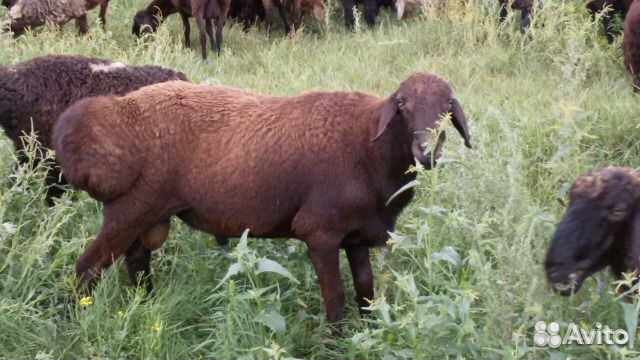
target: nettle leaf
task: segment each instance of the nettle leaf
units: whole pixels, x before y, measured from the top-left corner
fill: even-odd
[[[257,316],[254,319],[255,322],[259,322],[268,327],[275,332],[279,333],[286,331],[286,322],[284,318],[281,314],[276,311],[269,311],[271,312],[264,313]]]
[[[414,187],[420,184],[421,183],[417,180],[413,180],[403,186],[393,194],[390,197],[385,204],[385,206],[388,206],[393,200],[394,199],[402,193],[409,189]]]
[[[435,252],[431,255],[432,261],[436,262],[440,261],[444,261],[448,262],[457,267],[460,265],[461,261],[460,257],[456,250],[450,246],[444,246],[439,252]]]
[[[632,348],[634,347],[634,341],[636,336],[636,332],[638,324],[638,312],[637,305],[634,303],[620,302],[621,306],[623,307],[625,324],[629,337],[629,347]]]
[[[256,273],[259,274],[265,272],[271,272],[279,274],[286,277],[296,284],[299,284],[299,282],[288,270],[278,263],[272,260],[263,257],[258,260]]]
[[[227,272],[223,278],[219,283],[214,289],[214,290],[221,286],[223,284],[230,278],[235,275],[241,272],[243,272],[243,267],[241,263],[233,263],[229,268]]]

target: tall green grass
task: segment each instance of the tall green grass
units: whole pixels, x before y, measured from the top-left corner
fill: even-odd
[[[231,358],[254,359],[315,358],[377,359],[410,358],[631,358],[639,355],[634,348],[606,346],[563,346],[556,350],[533,346],[533,325],[539,320],[577,323],[589,328],[597,322],[625,329],[625,312],[613,293],[612,277],[604,275],[602,288],[589,279],[579,294],[567,299],[552,294],[545,283],[542,262],[553,229],[564,209],[561,202],[568,184],[582,172],[609,164],[639,166],[640,106],[623,65],[620,41],[609,47],[580,1],[547,1],[526,37],[517,32],[517,15],[501,26],[497,21],[497,5],[492,0],[467,2],[467,6],[452,5],[444,14],[431,9],[406,21],[396,21],[391,11],[383,10],[375,28],[369,31],[360,20],[354,34],[345,30],[336,0],[326,30],[309,21],[306,30],[285,38],[278,28],[268,38],[261,27],[244,34],[239,26],[226,26],[222,55],[201,61],[198,49],[182,49],[180,20],[174,16],[148,41],[135,40],[129,33],[133,14],[145,5],[143,0],[116,0],[109,7],[107,32],[100,31],[94,12],[89,36],[77,37],[71,23],[61,32],[40,30],[16,40],[1,36],[0,65],[7,65],[45,54],[83,54],[136,64],[160,64],[183,70],[193,82],[236,86],[262,93],[284,95],[315,89],[360,91],[389,96],[403,79],[416,71],[433,72],[450,82],[468,117],[474,150],[468,150],[450,127],[441,166],[429,172],[419,171],[416,198],[404,212],[387,247],[373,252],[376,299],[372,304],[373,316],[360,319],[345,258],[341,260],[348,304],[341,337],[332,337],[326,324],[319,289],[303,243],[295,240],[244,239],[219,248],[210,237],[175,221],[167,244],[153,256],[156,297],[149,298],[129,286],[120,260],[106,272],[87,306],[68,300],[74,286],[74,261],[95,236],[101,224],[100,206],[83,193],[66,194],[54,208],[44,207],[43,170],[24,167],[14,173],[11,141],[1,137],[0,184],[0,358],[68,359],[73,358]],[[231,266],[238,273],[225,278]],[[638,316],[631,308],[626,319]]]

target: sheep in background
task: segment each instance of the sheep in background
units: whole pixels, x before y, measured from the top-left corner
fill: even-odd
[[[1,5],[7,7],[5,8],[10,8],[18,1],[16,0],[2,0],[1,3]]]
[[[510,3],[512,9],[521,11],[520,26],[520,32],[524,34],[529,27],[531,22],[530,17],[534,7],[534,0],[499,0],[500,6],[500,22],[504,22],[508,14],[507,8]]]
[[[587,3],[586,7],[594,19],[597,13],[601,12],[607,8],[609,8],[609,12],[602,16],[602,23],[603,29],[609,43],[613,42],[615,36],[619,34],[620,31],[612,28],[611,21],[618,15],[624,22],[624,20],[633,0],[592,0]]]
[[[3,0],[3,4],[10,7],[9,15],[10,21],[9,30],[17,37],[21,36],[28,28],[34,28],[48,24],[61,27],[69,21],[75,19],[76,26],[80,34],[84,34],[88,31],[87,12],[100,4],[100,13],[99,15],[103,28],[106,23],[106,11],[108,6],[109,0],[9,0]]]
[[[640,1],[636,0],[632,3],[625,19],[624,28],[623,50],[624,56],[624,62],[626,67],[633,77],[634,89],[635,93],[640,91]]]
[[[285,9],[291,22],[293,23],[295,29],[300,29],[303,15],[308,15],[310,16],[320,23],[321,27],[325,25],[326,7],[324,0],[283,0],[282,5]]]
[[[418,9],[422,8],[426,4],[428,0],[396,0],[395,4],[396,10],[396,15],[398,20],[400,20],[411,14]]]
[[[103,224],[97,238],[77,260],[76,270],[80,288],[90,289],[104,269],[123,254],[132,279],[138,278],[131,269],[142,269],[147,288],[152,288],[149,273],[150,250],[159,248],[167,238],[171,216],[176,215],[192,227],[223,238],[240,236],[247,228],[257,237],[297,237],[305,242],[318,277],[328,320],[335,323],[343,317],[344,294],[339,269],[339,251],[344,247],[353,274],[358,305],[362,308],[373,298],[373,280],[368,248],[384,244],[400,213],[413,198],[413,190],[408,190],[389,200],[392,195],[416,177],[416,173],[406,171],[417,160],[429,170],[438,161],[445,138],[444,131],[438,131],[442,117],[448,114],[467,147],[471,147],[465,116],[447,83],[433,75],[419,73],[411,76],[389,97],[382,98],[355,92],[309,92],[290,97],[264,96],[228,87],[196,85],[177,81],[149,86],[122,97],[96,97],[83,100],[67,109],[55,126],[53,140],[59,163],[67,180],[103,203]]]
[[[616,277],[620,278],[622,273],[640,269],[640,173],[629,168],[607,167],[600,170],[586,173],[577,178],[569,190],[569,202],[568,207],[554,234],[545,259],[546,276],[552,289],[560,295],[569,296],[579,291],[584,280],[592,274],[609,266]]]
[[[146,8],[138,12],[134,17],[134,22],[132,28],[132,33],[138,37],[148,32],[155,32],[160,24],[158,23],[157,18],[164,19],[171,14],[179,12],[181,16],[184,28],[185,47],[190,48],[190,30],[189,17],[194,17],[199,31],[199,39],[201,47],[202,58],[207,59],[207,50],[206,39],[208,34],[211,45],[212,51],[217,51],[218,55],[220,54],[223,34],[223,29],[230,6],[230,0],[153,0]],[[214,39],[213,28],[215,22],[216,33]]]
[[[53,55],[36,58],[0,69],[0,123],[6,135],[11,139],[18,154],[19,163],[24,164],[28,162],[23,152],[24,146],[20,136],[31,133],[32,127],[38,141],[44,149],[51,147],[51,132],[59,116],[68,106],[85,97],[110,94],[123,95],[146,85],[171,80],[186,80],[185,74],[157,66],[129,66],[116,62],[79,56],[61,56]],[[49,205],[53,205],[53,198],[60,196],[64,191],[56,185],[65,184],[64,180],[60,180],[59,168],[53,167],[47,174],[46,181],[48,185],[46,200]],[[42,159],[38,156],[35,160],[36,166]]]

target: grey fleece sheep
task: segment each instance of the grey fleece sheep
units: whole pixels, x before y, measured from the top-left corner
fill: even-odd
[[[390,200],[393,193],[416,178],[416,172],[406,172],[417,160],[428,170],[438,161],[445,139],[444,131],[437,131],[443,119],[450,119],[467,146],[471,147],[465,116],[448,83],[433,75],[418,73],[405,80],[391,96],[384,98],[353,92],[309,92],[289,97],[265,96],[227,87],[197,85],[176,81],[144,87],[123,97],[93,97],[77,102],[62,114],[54,129],[53,139],[58,161],[69,183],[88,192],[92,197],[104,203],[102,227],[96,239],[77,260],[76,271],[80,286],[86,289],[96,281],[102,270],[123,254],[132,281],[137,282],[136,271],[149,275],[150,250],[160,248],[168,235],[170,218],[175,215],[194,228],[223,237],[239,237],[247,227],[257,237],[297,237],[305,242],[318,277],[328,320],[334,323],[342,318],[344,295],[339,268],[339,249],[345,249],[353,275],[358,304],[363,308],[373,296],[373,280],[368,248],[383,245],[399,214],[411,200],[413,192],[409,190]],[[151,289],[150,277],[144,276],[147,288]]]
[[[9,16],[11,21],[10,28],[16,38],[21,35],[29,28],[34,28],[48,24],[58,26],[62,26],[74,18],[80,35],[88,32],[87,11],[93,9],[100,4],[100,19],[104,28],[106,20],[105,17],[109,0],[18,0],[12,4],[8,3],[11,7],[9,12]]]
[[[46,56],[34,58],[28,61],[0,69],[0,124],[19,152],[18,157],[21,164],[28,161],[22,153],[23,143],[20,137],[31,132],[32,127],[40,144],[45,148],[49,148],[51,144],[51,132],[59,115],[70,105],[83,98],[92,96],[113,94],[122,95],[147,85],[170,80],[186,80],[185,74],[157,66],[129,66],[111,61],[79,56]],[[47,184],[60,184],[58,168],[52,168],[48,174]],[[62,190],[56,186],[50,186],[47,195],[47,201],[51,206],[53,197],[61,195]],[[36,158],[36,164],[42,159]]]

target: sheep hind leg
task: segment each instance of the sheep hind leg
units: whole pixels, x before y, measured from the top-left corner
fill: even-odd
[[[87,18],[86,14],[79,17],[75,19],[76,28],[77,28],[80,35],[85,35],[88,31],[88,25]]]
[[[128,249],[125,256],[125,264],[130,281],[133,286],[138,287],[144,286],[147,294],[151,294],[153,290],[153,285],[150,272],[151,251],[145,247],[140,239],[137,239]],[[141,276],[137,275],[142,272]]]
[[[219,54],[219,50],[216,45],[216,43],[213,32],[213,28],[212,19],[205,19],[206,28],[206,32],[209,38],[211,46],[212,51],[216,50],[217,48],[218,52],[218,56]]]
[[[52,167],[48,169],[45,178],[46,191],[45,198],[46,203],[48,207],[52,207],[54,204],[54,199],[60,198],[66,191],[61,187],[64,182],[60,180],[60,170],[52,165]]]
[[[196,17],[196,22],[198,27],[199,33],[199,39],[201,47],[202,55],[203,60],[206,60],[207,56],[207,47],[206,32],[205,27],[206,29],[206,23],[204,18],[201,14]]]
[[[99,278],[102,270],[108,267],[131,247],[134,242],[158,221],[149,215],[153,213],[153,209],[159,208],[158,204],[145,204],[149,206],[141,206],[137,203],[130,201],[125,197],[121,197],[120,199],[104,205],[103,214],[103,224],[97,237],[78,259],[76,263],[76,276],[78,280],[78,291],[83,292],[90,292]]]
[[[161,247],[168,237],[171,222],[167,220],[151,227],[145,232],[129,247],[125,256],[125,263],[129,278],[133,286],[137,287],[144,286],[146,290],[147,294],[152,294],[153,286],[150,268],[151,252]],[[142,273],[139,278],[138,273]]]
[[[369,305],[369,301],[373,299],[374,294],[373,287],[373,275],[369,255],[369,248],[365,246],[353,246],[345,248],[346,253],[350,267],[356,292],[356,299],[359,309],[361,315],[366,315],[370,313],[370,310],[363,309]]]
[[[101,26],[103,30],[106,30],[106,12],[108,7],[109,1],[110,0],[100,0],[100,5],[99,18],[101,22]]]

